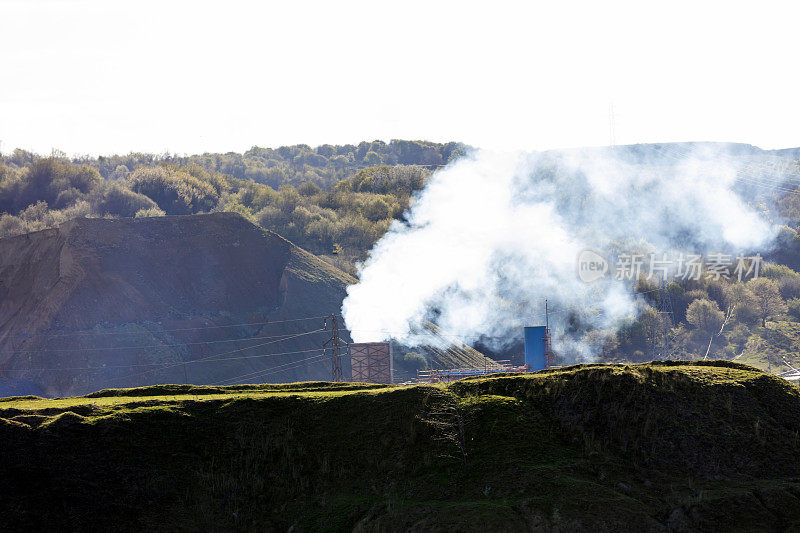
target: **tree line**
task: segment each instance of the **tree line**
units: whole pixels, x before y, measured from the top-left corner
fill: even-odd
[[[431,171],[464,154],[468,148],[460,143],[394,140],[388,143],[381,141],[363,142],[356,145],[288,146],[273,148],[254,147],[244,153],[208,154],[185,156],[133,153],[126,155],[69,158],[59,151],[45,157],[19,149],[0,158],[0,238],[55,226],[74,217],[134,217],[190,214],[221,211],[237,212],[264,228],[274,231],[352,273],[374,243],[385,233],[392,221],[401,218],[414,191],[421,189]]]

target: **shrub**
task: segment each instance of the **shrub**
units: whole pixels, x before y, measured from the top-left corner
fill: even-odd
[[[315,218],[319,215],[313,215],[305,206],[299,206],[295,208],[291,215],[292,222],[301,228],[303,228],[311,222]]]
[[[286,217],[290,216],[296,207],[300,202],[300,196],[297,190],[290,185],[284,185],[278,190],[277,205]]]
[[[287,224],[288,220],[282,211],[276,207],[272,206],[267,206],[255,214],[255,217],[258,225],[265,229],[275,231]]]
[[[164,211],[159,209],[155,202],[146,196],[130,190],[117,183],[112,182],[101,187],[96,188],[90,197],[89,201],[95,213],[101,216],[109,215],[129,218],[137,216],[139,212],[158,209],[163,215]]]
[[[751,334],[750,330],[745,324],[739,323],[734,325],[734,326],[728,335],[728,340],[740,346],[744,346]]]
[[[315,183],[310,181],[306,181],[300,185],[297,189],[299,194],[306,197],[315,195],[321,192],[321,188]]]
[[[376,166],[382,164],[382,160],[379,154],[373,151],[368,151],[365,155],[363,160],[367,164],[372,166]]]
[[[796,276],[788,276],[780,278],[777,282],[779,291],[782,297],[786,299],[800,297],[800,277]]]
[[[139,218],[156,217],[165,216],[165,212],[156,206],[146,209],[142,209],[136,212],[135,218]]]
[[[57,209],[62,209],[73,204],[84,197],[84,194],[76,188],[70,186],[70,188],[60,191],[54,203],[53,207]]]
[[[788,315],[796,319],[800,320],[800,298],[793,298],[787,301],[787,311]]]
[[[141,167],[131,174],[127,181],[131,190],[149,197],[166,213],[172,215],[190,214],[212,210],[218,203],[220,194],[212,184],[193,176],[187,172],[179,171],[169,167],[160,166],[152,168]]]
[[[377,197],[368,202],[364,209],[364,216],[370,220],[376,221],[388,218],[391,214],[389,205],[383,198]]]
[[[27,232],[27,225],[21,218],[6,213],[1,215],[0,216],[0,238],[15,236]]]
[[[47,204],[43,201],[40,201],[35,204],[29,206],[20,213],[20,218],[28,223],[41,222],[48,226],[55,224],[55,219],[53,215],[50,211]]]

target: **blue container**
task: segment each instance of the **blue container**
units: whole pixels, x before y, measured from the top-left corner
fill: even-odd
[[[545,349],[546,345],[545,340],[546,330],[545,326],[537,326],[533,327],[524,327],[524,342],[525,364],[529,365],[532,370],[541,370],[546,368],[546,356]]]

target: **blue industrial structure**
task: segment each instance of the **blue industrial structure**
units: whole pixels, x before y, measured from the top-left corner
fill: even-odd
[[[476,367],[423,370],[417,370],[417,381],[431,383],[453,381],[465,378],[498,373],[538,371],[553,367],[553,358],[550,347],[550,340],[549,319],[544,326],[524,327],[524,364],[520,366],[513,366],[510,361],[493,361],[487,358],[483,367]],[[548,308],[545,300],[545,310],[547,319]]]
[[[533,327],[524,327],[524,346],[525,364],[529,366],[531,371],[541,370],[547,368],[548,364],[548,339],[546,326],[535,326]]]

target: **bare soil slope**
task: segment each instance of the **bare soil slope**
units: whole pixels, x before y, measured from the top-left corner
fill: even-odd
[[[309,333],[322,327],[321,316],[338,310],[347,284],[355,280],[277,235],[254,226],[237,214],[219,214],[130,219],[77,219],[52,229],[0,240],[0,395],[35,393],[50,395],[77,394],[112,386],[129,386],[168,382],[213,383],[268,375],[271,381],[289,381],[327,377],[327,368],[317,356],[323,332]]]

